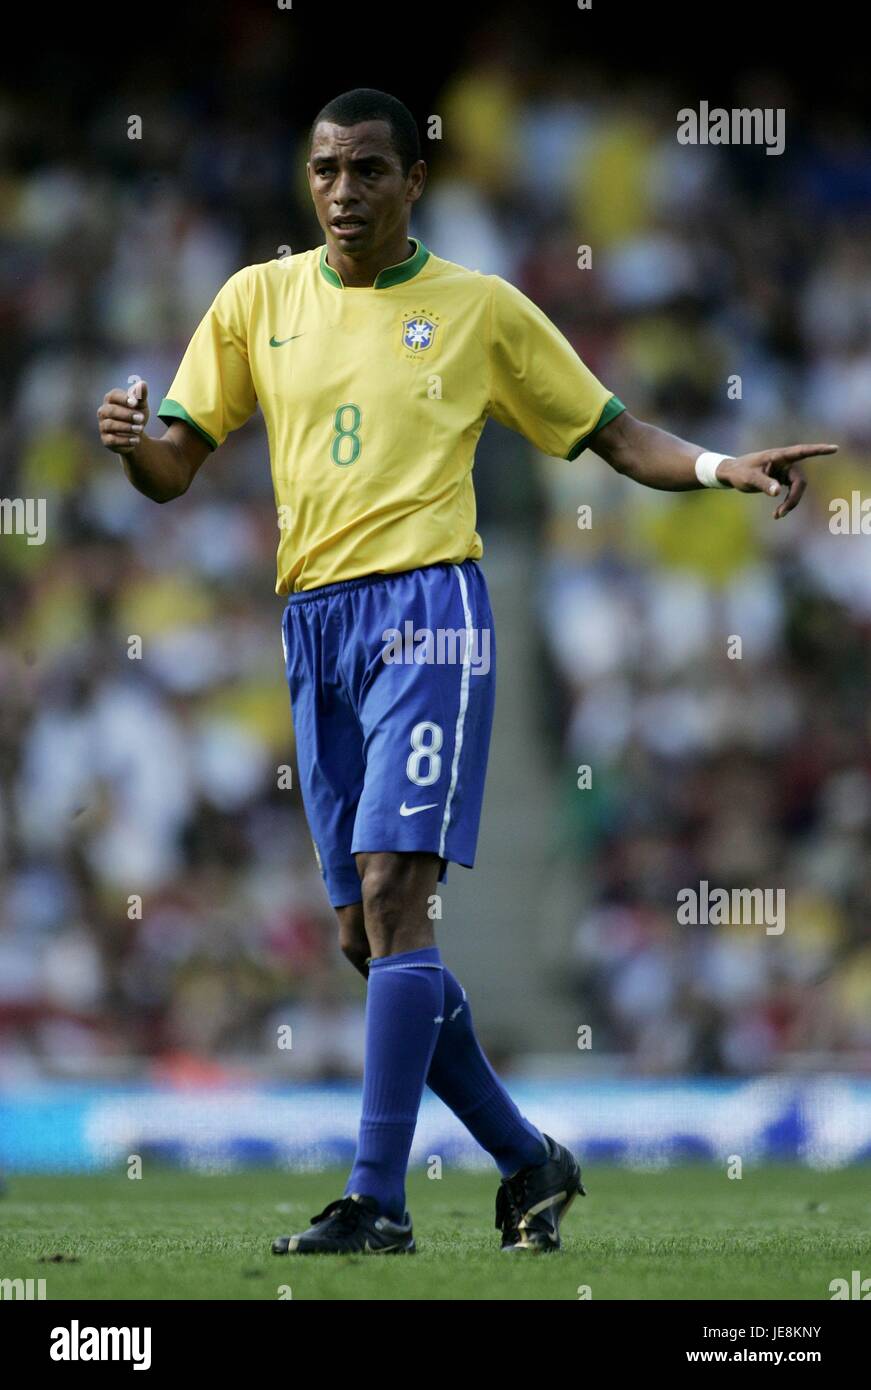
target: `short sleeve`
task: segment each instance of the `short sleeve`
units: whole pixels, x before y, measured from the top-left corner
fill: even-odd
[[[544,454],[571,460],[583,451],[596,431],[625,409],[623,403],[603,386],[578,356],[566,338],[533,302],[501,277],[491,276],[490,348],[492,375],[490,413],[495,419],[522,434]]]
[[[249,268],[244,268],[233,275],[220,290],[195,331],[172,383],[156,414],[167,425],[180,418],[195,429],[213,449],[223,443],[229,433],[243,425],[256,408],[257,400],[248,358],[247,329],[250,293]]]

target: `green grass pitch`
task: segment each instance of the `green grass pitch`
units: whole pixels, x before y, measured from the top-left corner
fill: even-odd
[[[580,1286],[589,1286],[593,1299],[829,1299],[829,1282],[858,1268],[871,1275],[871,1170],[866,1166],[821,1173],[794,1166],[746,1166],[742,1180],[730,1180],[724,1171],[705,1164],[648,1171],[593,1166],[585,1175],[590,1195],[576,1201],[564,1224],[562,1253],[541,1257],[501,1255],[493,1220],[496,1180],[485,1174],[446,1171],[439,1181],[413,1172],[407,1188],[419,1253],[403,1257],[272,1257],[271,1237],[307,1226],[310,1216],[343,1190],[344,1172],[292,1174],[263,1169],[216,1176],[152,1169],[140,1181],[118,1176],[13,1176],[0,1206],[0,1278],[46,1278],[46,1299],[275,1300],[288,1284],[293,1300],[578,1300]]]

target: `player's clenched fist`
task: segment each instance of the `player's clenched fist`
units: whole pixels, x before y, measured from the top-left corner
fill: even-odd
[[[149,416],[147,400],[148,387],[146,381],[140,380],[128,388],[119,388],[107,392],[97,412],[101,442],[106,447],[116,453],[127,455],[134,451],[142,438]]]

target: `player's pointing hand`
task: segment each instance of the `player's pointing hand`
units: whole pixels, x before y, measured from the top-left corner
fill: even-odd
[[[717,479],[742,492],[763,492],[771,496],[778,495],[782,486],[787,486],[787,493],[774,512],[774,518],[779,519],[795,508],[806,489],[806,479],[800,464],[803,459],[836,453],[838,445],[821,443],[817,444],[800,444],[767,450],[722,461],[717,468]]]
[[[147,402],[148,387],[146,382],[140,379],[128,388],[118,388],[107,392],[97,412],[101,443],[111,451],[128,456],[136,449],[144,433],[149,418],[149,408]]]

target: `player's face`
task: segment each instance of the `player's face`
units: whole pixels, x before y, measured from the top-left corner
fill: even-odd
[[[405,175],[392,142],[390,127],[385,121],[376,120],[345,127],[322,121],[316,128],[307,172],[316,214],[329,244],[348,256],[369,256],[398,237],[406,227],[410,205],[421,195],[426,167],[420,160]]]

